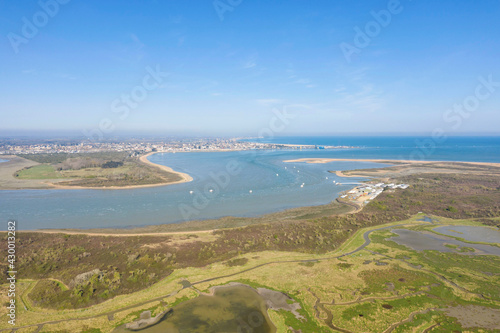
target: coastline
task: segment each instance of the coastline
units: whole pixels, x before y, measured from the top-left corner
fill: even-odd
[[[172,184],[188,182],[192,181],[193,179],[190,175],[181,172],[175,171],[172,168],[162,165],[151,162],[146,158],[150,156],[157,153],[162,153],[160,152],[151,152],[147,154],[140,157],[139,160],[144,163],[158,168],[165,171],[179,175],[182,179],[178,181],[165,184],[165,185]]]
[[[24,232],[31,232],[49,234],[56,234],[79,235],[87,235],[109,237],[125,237],[148,236],[164,236],[183,235],[187,235],[204,233],[209,234],[217,230],[217,229],[204,230],[192,231],[182,231],[160,232],[136,233],[123,234],[125,233],[108,233],[89,232],[84,230],[80,231],[77,229],[36,229],[32,230],[24,230]]]

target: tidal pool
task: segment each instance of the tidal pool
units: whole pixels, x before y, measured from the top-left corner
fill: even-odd
[[[457,253],[465,255],[500,255],[500,248],[495,246],[480,244],[465,243],[456,239],[427,232],[422,232],[404,229],[394,229],[390,231],[399,235],[388,239],[417,251],[430,250],[434,250],[442,252]],[[474,249],[474,252],[461,252],[460,248],[470,248]],[[456,246],[456,248],[448,247],[450,246]]]
[[[214,291],[213,295],[201,295],[195,298],[181,303],[173,307],[173,313],[155,325],[138,331],[146,333],[221,333],[243,332],[264,333],[275,333],[276,329],[268,316],[266,302],[253,288],[242,285],[230,286],[216,287]],[[117,333],[133,332],[123,327],[119,327],[112,332]]]
[[[500,244],[500,230],[492,228],[475,226],[441,226],[434,229],[437,232],[450,236],[462,238],[468,241],[474,242],[478,242],[493,243]]]

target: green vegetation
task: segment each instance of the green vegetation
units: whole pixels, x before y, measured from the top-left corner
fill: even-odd
[[[108,152],[84,153],[53,153],[31,154],[18,154],[17,156],[34,161],[39,163],[43,163],[54,164],[63,162],[71,158],[76,158],[80,157],[85,158],[99,159],[120,160],[127,158],[131,154],[128,152],[122,152],[110,151]]]
[[[285,319],[285,323],[287,327],[291,327],[296,331],[300,330],[303,332],[327,333],[332,331],[330,329],[324,326],[320,326],[307,312],[302,310],[298,310],[298,313],[306,319],[297,319],[295,315],[288,311],[280,310],[278,313]]]
[[[16,172],[15,177],[22,179],[53,179],[62,178],[62,175],[55,170],[54,166],[45,164],[41,164],[23,169]]]
[[[161,310],[163,310],[163,306],[162,308],[159,304],[154,306],[142,309],[129,313],[126,317],[116,324],[115,325],[116,327],[120,326],[129,322],[136,321],[140,319],[140,315],[145,311],[151,311],[152,316],[156,315],[158,311],[157,310],[161,308]],[[188,300],[187,299],[187,298],[183,298],[182,301]]]
[[[225,263],[228,267],[241,266],[245,265],[248,261],[248,258],[236,258],[238,259],[233,259],[226,262]]]
[[[429,311],[428,313],[416,315],[413,320],[407,323],[403,323],[394,330],[395,333],[401,333],[412,332],[415,328],[432,329],[428,332],[462,332],[463,330],[462,326],[459,324],[455,318],[446,316],[440,312],[436,311]],[[477,329],[468,329],[468,332],[484,332],[484,330],[475,328]]]
[[[116,168],[122,166],[123,166],[123,162],[119,161],[109,161],[104,163],[103,163],[101,167],[104,168]]]
[[[388,283],[393,288],[404,293],[414,291],[423,286],[438,282],[438,281],[421,272],[407,270],[395,264],[394,266],[387,269],[364,270],[358,275],[364,280],[366,287],[360,292],[364,295],[369,295],[379,293],[385,293],[388,289]]]

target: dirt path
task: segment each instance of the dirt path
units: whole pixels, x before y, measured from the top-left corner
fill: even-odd
[[[352,211],[347,212],[343,214],[339,214],[339,216],[353,214],[360,212],[363,208],[363,206],[352,202],[343,201],[338,198],[336,198],[336,201],[341,204],[345,204],[346,205],[354,208],[354,210]]]

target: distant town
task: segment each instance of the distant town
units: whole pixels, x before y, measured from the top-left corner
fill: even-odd
[[[357,148],[349,146],[327,146],[307,145],[275,144],[244,141],[238,138],[227,139],[215,138],[209,138],[207,139],[188,139],[180,140],[176,139],[156,140],[136,140],[97,142],[70,140],[42,140],[39,142],[35,140],[18,140],[10,139],[0,140],[0,155],[32,154],[53,153],[84,153],[114,151],[130,151],[138,153],[159,152],[179,152],[202,151],[229,151],[252,150],[295,149],[334,149]]]

